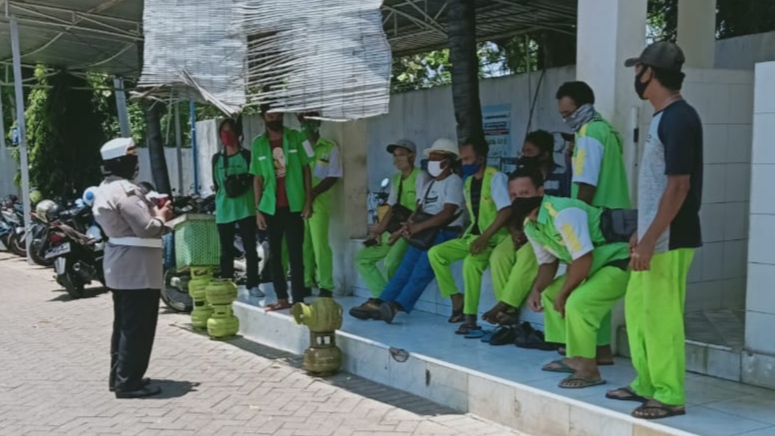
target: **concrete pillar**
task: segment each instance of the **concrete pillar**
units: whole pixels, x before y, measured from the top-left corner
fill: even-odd
[[[743,354],[742,377],[744,382],[775,388],[775,345],[771,333],[775,328],[775,294],[772,290],[772,281],[775,276],[775,252],[772,248],[775,244],[775,204],[772,200],[772,188],[775,184],[775,147],[773,143],[775,136],[775,82],[771,81],[775,74],[775,62],[757,64],[755,72],[754,111],[750,216],[747,295],[746,294],[746,308],[745,345],[747,352]]]
[[[686,59],[685,67],[709,69],[714,68],[716,33],[716,0],[678,0],[677,44],[683,49]]]
[[[366,203],[368,182],[367,177],[367,120],[342,123],[324,123],[321,132],[323,136],[334,140],[339,145],[344,176],[342,181],[335,185],[334,190],[330,229],[330,241],[334,255],[334,266],[336,293],[342,295],[352,295],[357,276],[352,261],[357,244],[350,243],[352,239],[363,238],[367,233],[367,207]]]
[[[578,0],[577,46],[577,80],[587,82],[594,91],[596,99],[595,107],[604,117],[610,121],[622,136],[630,190],[633,200],[636,187],[637,145],[634,140],[638,126],[639,113],[644,103],[638,98],[634,90],[634,72],[632,68],[625,68],[623,64],[626,59],[639,55],[646,45],[647,0]],[[621,305],[613,313],[613,334],[612,343],[616,351],[618,341],[619,328],[624,325],[624,312]],[[641,143],[645,133],[640,133]]]

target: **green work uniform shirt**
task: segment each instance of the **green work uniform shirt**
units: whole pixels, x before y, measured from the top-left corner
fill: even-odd
[[[539,264],[551,263],[559,259],[563,263],[569,264],[581,257],[591,252],[593,256],[593,263],[589,275],[597,271],[611,262],[629,258],[629,247],[627,243],[607,243],[600,228],[600,219],[603,209],[589,205],[580,200],[548,196],[544,196],[537,218],[535,222],[529,219],[525,221],[525,233],[534,248]]]
[[[263,134],[254,139],[252,146],[252,161],[249,173],[263,178],[263,191],[258,210],[262,213],[274,215],[276,210],[277,171],[285,171],[285,181],[289,207],[291,212],[301,212],[305,202],[305,194],[303,172],[303,167],[309,164],[314,155],[314,151],[309,147],[304,146],[306,139],[305,135],[298,131],[286,128],[283,134],[283,154],[273,153],[267,134]]]
[[[604,207],[612,209],[629,209],[631,206],[621,138],[610,123],[602,118],[599,114],[595,114],[593,120],[582,126],[576,134],[575,145],[572,160],[573,171],[571,193],[571,198],[578,198],[579,182],[597,187],[592,203],[593,206]]]
[[[341,178],[343,174],[342,168],[339,157],[339,149],[335,142],[320,137],[314,147],[314,155],[313,159],[309,164],[312,176],[312,184],[313,188],[327,178]],[[313,206],[314,213],[328,213],[330,209],[332,193],[330,189],[316,197]]]
[[[255,202],[254,189],[252,185],[245,193],[237,197],[233,198],[228,197],[224,184],[226,174],[232,175],[249,174],[251,156],[249,151],[240,148],[240,152],[231,156],[226,156],[222,153],[216,154],[213,158],[213,178],[217,190],[215,199],[216,209],[216,223],[221,224],[230,223],[241,220],[248,217],[255,216]]]

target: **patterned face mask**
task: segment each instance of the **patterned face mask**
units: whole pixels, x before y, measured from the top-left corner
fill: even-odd
[[[583,125],[588,123],[594,118],[595,112],[594,108],[592,104],[584,104],[578,108],[574,113],[569,116],[564,118],[563,120],[572,130],[577,132]]]

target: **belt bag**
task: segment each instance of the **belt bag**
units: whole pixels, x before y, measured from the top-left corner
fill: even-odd
[[[157,248],[162,248],[162,243],[161,239],[144,238],[134,237],[119,237],[115,238],[109,238],[108,242],[112,245],[119,246],[134,247]]]
[[[638,213],[637,209],[605,209],[602,214],[600,220],[600,229],[606,242],[610,243],[629,242],[633,234],[637,233]]]

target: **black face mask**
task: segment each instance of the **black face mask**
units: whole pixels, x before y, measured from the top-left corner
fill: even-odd
[[[641,100],[645,100],[644,94],[651,80],[651,79],[645,82],[641,82],[641,79],[647,70],[649,68],[644,66],[641,72],[636,75],[634,86],[637,94]]]
[[[518,166],[533,167],[534,167],[540,164],[541,162],[540,156],[523,156],[519,159]]]
[[[276,132],[282,131],[283,127],[283,121],[281,120],[275,120],[277,121],[267,122],[266,121],[266,125],[267,129]]]
[[[527,216],[541,205],[544,196],[534,196],[536,197],[516,198],[512,203],[512,215],[517,227],[521,229]]]

